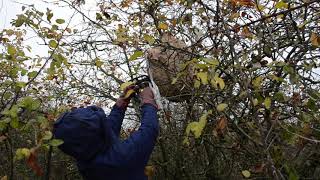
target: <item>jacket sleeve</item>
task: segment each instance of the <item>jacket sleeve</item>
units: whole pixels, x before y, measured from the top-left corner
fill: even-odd
[[[144,168],[147,163],[150,156],[154,148],[159,129],[159,125],[157,115],[157,110],[154,106],[149,104],[142,105],[142,116],[141,125],[139,129],[135,132],[131,134],[129,138],[123,141],[119,141],[118,143],[113,144],[107,152],[96,159],[96,163],[114,167],[127,168]]]
[[[107,118],[107,122],[113,131],[116,136],[119,137],[120,132],[122,123],[125,115],[125,109],[121,108],[116,105],[114,105],[110,113]]]

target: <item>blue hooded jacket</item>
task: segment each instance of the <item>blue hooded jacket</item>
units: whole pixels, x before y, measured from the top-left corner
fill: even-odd
[[[125,114],[125,110],[116,106],[113,107],[108,117],[107,117],[102,109],[95,106],[91,106],[86,108],[80,108],[64,114],[55,122],[53,131],[55,138],[64,140],[64,143],[58,147],[65,153],[74,157],[77,161],[78,168],[84,179],[91,180],[148,180],[144,173],[144,169],[147,164],[148,160],[153,149],[158,135],[159,127],[157,116],[157,109],[153,106],[149,104],[144,104],[141,109],[142,113],[141,125],[137,132],[132,133],[126,140],[120,140],[119,136],[123,119]]]

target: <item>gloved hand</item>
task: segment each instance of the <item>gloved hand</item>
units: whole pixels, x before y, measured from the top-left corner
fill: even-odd
[[[152,89],[149,87],[145,87],[147,88],[144,88],[142,92],[140,92],[139,97],[141,98],[141,102],[142,106],[144,104],[150,104],[157,108],[158,110],[158,107],[154,98],[154,95]]]
[[[133,85],[126,87],[123,92],[117,100],[116,102],[116,106],[123,109],[126,109],[128,105],[129,104],[132,97],[133,96],[127,96],[128,91],[133,90],[135,86]]]

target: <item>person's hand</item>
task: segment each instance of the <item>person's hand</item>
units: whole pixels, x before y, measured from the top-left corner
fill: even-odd
[[[134,87],[136,86],[132,85],[127,87],[126,87],[123,92],[117,100],[116,103],[117,106],[121,108],[126,109],[128,105],[129,104],[132,97],[132,95],[134,92]]]
[[[139,95],[141,99],[141,103],[142,105],[145,104],[150,104],[157,108],[158,108],[158,107],[154,98],[154,95],[152,89],[149,87],[145,87],[147,88],[144,88],[142,92],[141,91]]]

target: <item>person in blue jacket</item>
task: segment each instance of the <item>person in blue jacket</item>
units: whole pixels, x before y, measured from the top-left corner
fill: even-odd
[[[55,122],[53,132],[55,138],[61,139],[65,142],[59,147],[62,151],[76,159],[79,170],[84,179],[89,180],[146,180],[147,176],[144,173],[144,169],[153,150],[158,135],[159,127],[157,116],[157,107],[151,87],[147,87],[139,94],[142,104],[141,108],[142,114],[141,125],[139,129],[131,134],[127,139],[123,140],[119,139],[120,130],[130,98],[125,99],[120,97],[112,109],[108,117],[101,108],[95,106],[91,106],[84,108],[78,108],[64,114]]]

